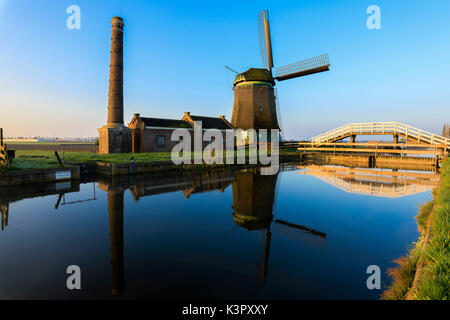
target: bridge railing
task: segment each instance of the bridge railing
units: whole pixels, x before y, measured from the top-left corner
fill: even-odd
[[[311,142],[318,143],[326,142],[334,140],[339,140],[339,138],[344,138],[351,135],[368,135],[391,134],[400,134],[410,139],[417,139],[417,141],[435,145],[444,145],[450,148],[450,139],[439,135],[404,124],[396,122],[368,122],[364,123],[351,123],[331,130],[316,136],[311,139]]]
[[[7,165],[7,151],[5,147],[1,145],[0,146],[0,165]]]
[[[0,128],[0,165],[7,166],[7,163],[8,157],[6,145],[4,145],[3,140],[3,130],[4,129]]]

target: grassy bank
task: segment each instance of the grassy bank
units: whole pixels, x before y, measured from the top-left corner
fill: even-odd
[[[151,153],[140,153],[134,154],[130,153],[120,154],[108,154],[104,155],[94,154],[91,152],[58,152],[59,155],[62,161],[67,164],[85,163],[91,161],[98,161],[119,164],[129,163],[131,158],[134,157],[136,163],[143,162],[150,162],[171,161],[171,152]],[[54,152],[55,151],[36,150],[16,150],[16,158],[10,165],[9,170],[18,170],[41,169],[56,168],[60,166]],[[299,154],[295,149],[287,149],[285,150],[280,150],[280,155]]]
[[[442,170],[440,187],[433,191],[433,200],[421,206],[420,211],[417,217],[418,227],[421,235],[418,241],[406,256],[395,261],[399,267],[387,271],[393,279],[391,287],[386,290],[381,298],[386,299],[407,299],[430,300],[448,300],[450,296],[450,176],[450,158],[444,162]]]
[[[165,153],[120,154],[110,154],[104,155],[94,154],[91,152],[58,152],[59,156],[65,164],[85,163],[91,161],[100,161],[120,164],[121,163],[129,163],[131,157],[134,157],[136,162],[146,162],[171,161],[171,155],[169,152]],[[10,164],[10,170],[42,169],[53,168],[59,167],[58,161],[55,155],[54,151],[34,150],[16,150],[16,159]]]

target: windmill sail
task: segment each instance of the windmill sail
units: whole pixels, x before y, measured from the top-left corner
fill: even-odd
[[[330,63],[328,53],[323,55],[319,56],[294,63],[281,67],[275,68],[275,80],[281,81],[312,74],[330,70],[329,69]]]
[[[273,61],[271,41],[269,21],[268,11],[264,9],[258,16],[258,23],[259,39],[260,51],[262,66],[266,69],[271,70],[273,67]]]

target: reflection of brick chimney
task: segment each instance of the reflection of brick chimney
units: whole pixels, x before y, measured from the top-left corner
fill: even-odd
[[[109,90],[108,105],[108,124],[112,124],[123,125],[124,121],[123,120],[123,31],[124,23],[122,18],[118,17],[113,17],[111,22],[112,24],[111,50],[110,65]]]

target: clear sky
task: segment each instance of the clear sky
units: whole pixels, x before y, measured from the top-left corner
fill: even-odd
[[[0,0],[0,125],[8,136],[96,136],[98,128],[106,123],[111,26],[110,21],[113,15],[122,16],[125,22],[124,51],[124,80],[125,122],[129,122],[134,112],[145,116],[181,119],[185,110],[199,115],[231,117],[233,100],[232,85],[234,74],[224,69],[227,65],[241,72],[251,67],[260,67],[257,15],[263,9],[269,9],[275,67],[325,53],[330,55],[331,71],[277,83],[283,128],[287,138],[307,138],[326,130],[351,122],[376,121],[398,121],[439,133],[444,122],[450,122],[450,80],[450,0],[361,0],[233,1],[67,0]],[[377,4],[381,10],[381,30],[369,30],[366,25],[368,5]],[[68,5],[78,5],[81,10],[81,30],[69,30],[66,26]]]

